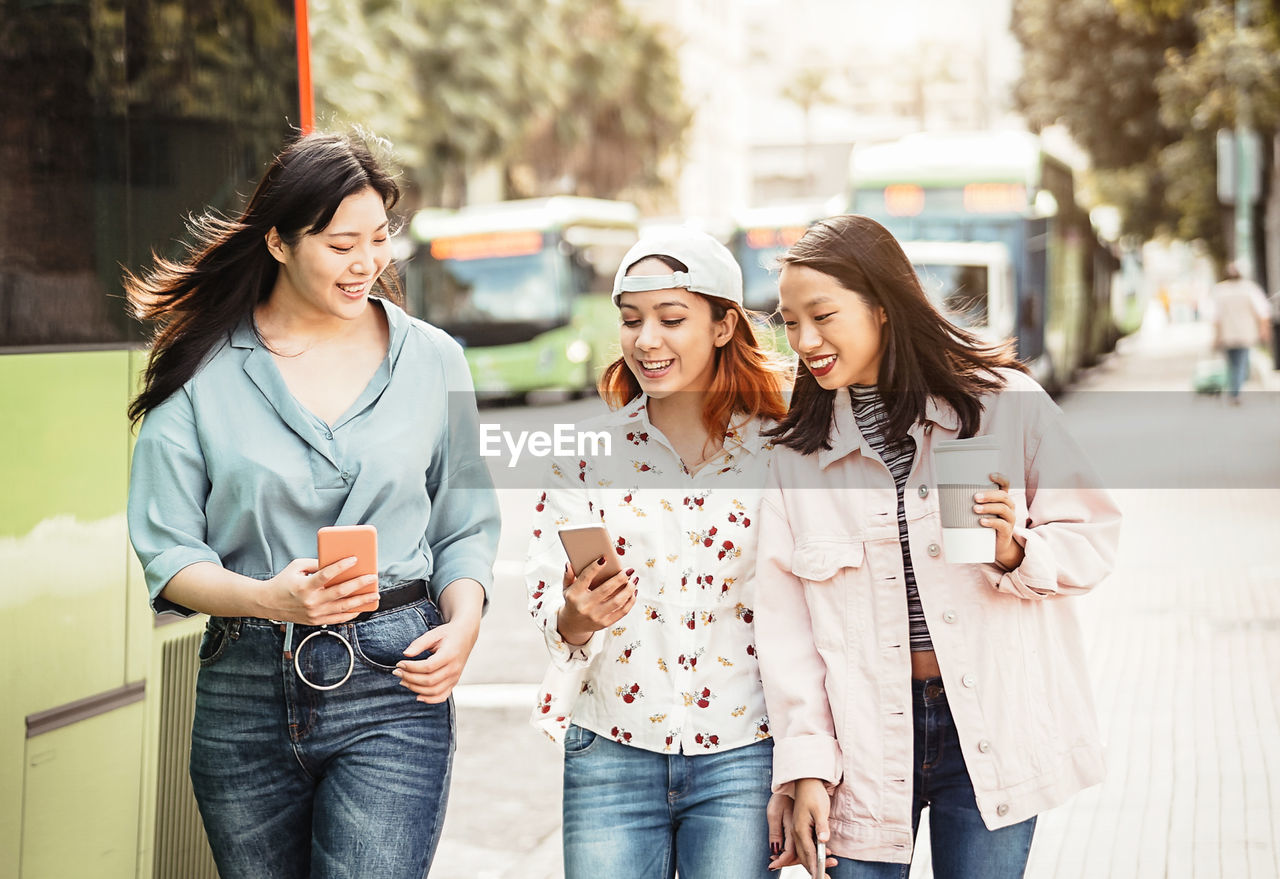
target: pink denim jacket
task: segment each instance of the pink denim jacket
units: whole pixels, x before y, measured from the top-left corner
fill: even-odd
[[[1012,825],[1051,807],[1104,777],[1103,758],[1075,608],[1069,597],[1086,592],[1109,574],[1117,550],[1120,513],[1075,442],[1065,434],[1060,410],[1032,379],[1005,369],[1006,390],[986,397],[979,433],[1000,439],[1002,472],[1009,478],[1018,513],[1015,538],[1026,550],[1019,568],[1007,572],[995,564],[949,564],[944,557],[931,449],[935,440],[957,438],[960,418],[943,401],[930,401],[925,421],[910,429],[918,450],[904,495],[911,554],[918,590],[980,811],[989,829]],[[912,851],[913,720],[907,610],[893,477],[857,429],[847,391],[836,396],[830,449],[809,456],[778,446],[763,499],[756,579],[759,662],[775,745],[774,790],[790,793],[796,778],[822,778],[833,793],[830,852],[847,858],[907,863]]]

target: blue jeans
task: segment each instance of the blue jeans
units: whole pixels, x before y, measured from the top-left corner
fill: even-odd
[[[914,746],[913,835],[918,828],[922,807],[930,806],[929,822],[934,879],[1018,879],[1025,874],[1036,818],[990,832],[984,825],[962,755],[956,730],[940,679],[913,680]],[[838,858],[836,867],[827,869],[830,879],[906,879],[911,866],[904,864],[860,861]]]
[[[708,755],[663,754],[627,746],[573,724],[565,736],[563,830],[565,879],[672,879],[678,870],[681,879],[768,879],[769,848],[766,810],[770,795],[773,741],[769,740]]]
[[[1241,389],[1248,377],[1250,349],[1246,347],[1232,347],[1224,349],[1227,363],[1228,389],[1230,396],[1234,398],[1238,397]]]
[[[190,771],[194,792],[220,875],[240,879],[421,879],[427,875],[443,822],[454,747],[453,702],[424,705],[389,672],[412,640],[442,622],[436,609],[427,599],[380,613],[360,623],[329,627],[347,637],[355,654],[351,677],[336,689],[320,692],[299,679],[279,625],[256,619],[211,618],[201,645]],[[299,652],[299,644],[316,628],[296,626],[292,645],[304,674],[318,685],[339,681],[352,662],[344,644],[326,634],[314,638]]]

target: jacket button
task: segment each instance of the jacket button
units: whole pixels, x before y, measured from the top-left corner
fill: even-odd
[[[975,676],[970,673],[963,676],[961,680],[962,685],[967,688],[972,688],[975,686],[976,680]]]
[[[956,622],[956,614],[952,611],[948,610],[943,614],[943,618],[944,622],[950,624]]]
[[[928,497],[929,490],[927,485],[921,484],[918,489],[918,493],[919,497],[924,498]]]
[[[1006,815],[1009,810],[1009,805],[1002,803],[996,808],[997,815],[1002,817]]]
[[[981,739],[978,744],[978,748],[981,753],[986,753],[990,751],[991,746],[989,741],[985,739]]]
[[[928,544],[927,551],[928,555],[932,557],[937,557],[940,553],[940,549],[939,545],[935,543]]]

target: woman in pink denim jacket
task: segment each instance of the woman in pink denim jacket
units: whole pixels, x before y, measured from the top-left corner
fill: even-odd
[[[842,216],[817,223],[784,256],[779,295],[789,341],[801,360],[789,414],[776,431],[778,444],[760,514],[756,625],[762,678],[775,742],[774,791],[793,794],[796,841],[804,864],[816,862],[814,838],[827,844],[831,878],[907,876],[921,809],[929,805],[934,876],[991,879],[1023,875],[1037,814],[1103,778],[1103,761],[1073,597],[1089,590],[1109,573],[1116,551],[1120,513],[1062,424],[1061,411],[1014,360],[1010,345],[990,349],[950,322],[930,303],[901,247],[883,227],[866,217]],[[938,440],[993,436],[1002,462],[990,488],[975,493],[972,509],[995,534],[995,560],[987,564],[946,561],[932,451]]]

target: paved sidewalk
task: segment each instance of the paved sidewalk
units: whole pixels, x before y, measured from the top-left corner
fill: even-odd
[[[1040,819],[1027,875],[1033,879],[1136,879],[1166,877],[1277,879],[1280,867],[1280,394],[1252,392],[1238,409],[1218,399],[1169,396],[1172,407],[1157,426],[1138,418],[1114,419],[1099,401],[1116,392],[1174,392],[1188,389],[1193,363],[1208,348],[1208,328],[1194,324],[1151,328],[1123,343],[1120,352],[1089,373],[1060,401],[1077,436],[1088,445],[1124,452],[1148,466],[1177,468],[1197,489],[1176,488],[1176,482],[1122,480],[1116,493],[1126,515],[1119,568],[1108,581],[1078,601],[1108,754],[1108,780]],[[522,492],[508,492],[498,585],[482,637],[458,695],[460,740],[451,806],[432,879],[554,879],[562,874],[559,846],[560,756],[527,722],[530,700],[543,668],[542,648],[524,614],[519,568],[526,528],[522,514],[533,501]],[[1206,456],[1205,429],[1237,442]],[[924,836],[912,877],[931,876]],[[1276,375],[1259,370],[1252,386],[1277,389]],[[805,873],[792,868],[785,879],[800,879]],[[1107,455],[1113,467],[1128,459]]]

